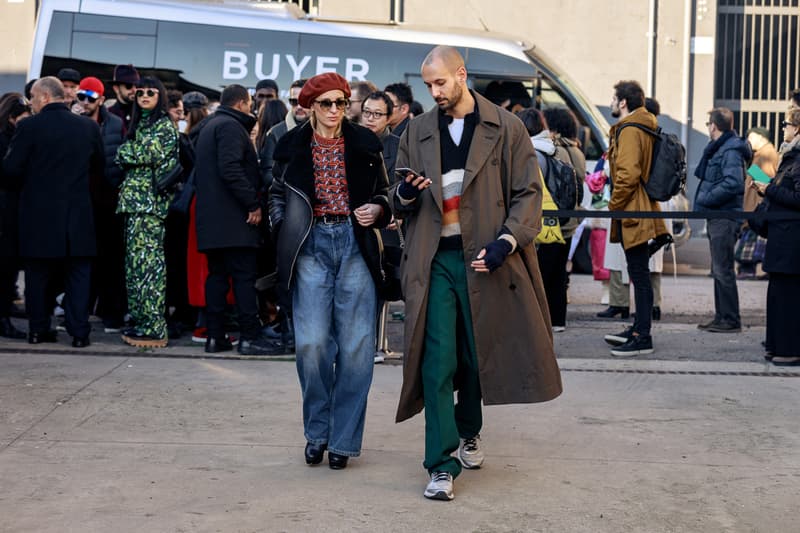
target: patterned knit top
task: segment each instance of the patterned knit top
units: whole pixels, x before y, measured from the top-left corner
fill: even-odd
[[[319,136],[315,133],[313,137],[312,150],[312,155],[314,170],[316,202],[314,206],[314,216],[333,215],[350,215],[349,196],[345,168],[345,146],[343,137],[330,139]]]

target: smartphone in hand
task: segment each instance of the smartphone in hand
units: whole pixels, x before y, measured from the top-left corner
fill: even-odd
[[[395,174],[398,180],[405,180],[408,174],[412,174],[415,179],[421,176],[421,174],[410,168],[403,167],[395,169]]]

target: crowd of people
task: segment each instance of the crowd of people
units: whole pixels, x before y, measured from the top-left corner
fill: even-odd
[[[492,85],[484,96],[469,88],[464,60],[455,48],[434,47],[422,63],[421,76],[437,106],[425,114],[406,83],[393,83],[381,90],[370,82],[349,82],[334,72],[292,82],[286,105],[274,80],[261,80],[252,92],[238,84],[225,87],[216,103],[200,92],[179,93],[128,65],[118,65],[108,83],[67,68],[28,84],[28,94],[8,93],[0,98],[1,197],[0,336],[37,343],[58,341],[51,319],[59,293],[65,328],[77,349],[90,345],[90,313],[101,318],[106,333],[119,332],[123,343],[142,348],[162,348],[186,331],[211,354],[235,349],[246,355],[275,355],[294,351],[303,400],[304,461],[342,470],[361,451],[368,394],[386,301],[405,299],[404,372],[397,421],[425,412],[426,498],[453,500],[453,481],[463,468],[478,469],[483,464],[481,404],[546,402],[562,393],[552,336],[566,329],[570,264],[580,233],[589,228],[595,279],[609,282],[609,308],[599,316],[629,318],[629,282],[633,285],[636,313],[631,327],[605,337],[616,357],[653,353],[652,320],[659,320],[661,249],[672,242],[669,221],[659,218],[616,218],[603,225],[586,219],[542,216],[543,208],[657,212],[668,207],[650,198],[644,186],[654,165],[653,147],[660,106],[633,80],[614,85],[610,147],[594,173],[587,174],[577,118],[567,108],[535,109],[522,97]],[[795,236],[798,220],[754,217],[744,225],[738,218],[709,217],[708,231],[715,296],[715,317],[699,329],[730,334],[741,330],[734,263],[741,262],[740,275],[755,275],[756,248],[763,247],[763,269],[769,276],[765,351],[775,364],[800,364],[800,326],[790,307],[800,295],[800,247]],[[784,140],[779,152],[769,149],[768,131],[753,129],[744,140],[733,129],[733,113],[722,107],[709,112],[709,143],[698,166],[697,211],[795,213],[800,210],[800,90],[783,122]],[[10,322],[19,270],[25,271],[26,334]],[[106,101],[108,85],[113,90],[113,105]]]

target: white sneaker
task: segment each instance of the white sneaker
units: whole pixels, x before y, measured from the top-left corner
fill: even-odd
[[[460,443],[458,451],[458,458],[465,469],[479,469],[482,465],[484,461],[484,453],[480,446],[480,435],[476,435],[474,438],[460,439]]]
[[[446,472],[433,472],[431,475],[431,479],[424,492],[424,496],[427,498],[437,500],[449,501],[454,499],[453,484],[453,478],[451,474]]]
[[[385,361],[385,357],[382,351],[376,351],[374,357],[374,364],[377,364],[382,363]]]
[[[552,326],[552,330],[554,333],[558,333],[565,332],[566,329],[565,326]]]

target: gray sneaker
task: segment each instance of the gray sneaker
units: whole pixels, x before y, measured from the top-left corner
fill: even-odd
[[[474,438],[460,439],[460,443],[458,451],[458,458],[465,469],[479,469],[482,465],[484,461],[484,453],[480,445],[480,435],[476,435]]]
[[[431,475],[431,480],[425,489],[424,496],[427,498],[437,500],[449,501],[454,499],[453,484],[453,478],[451,474],[447,472],[433,472]]]

